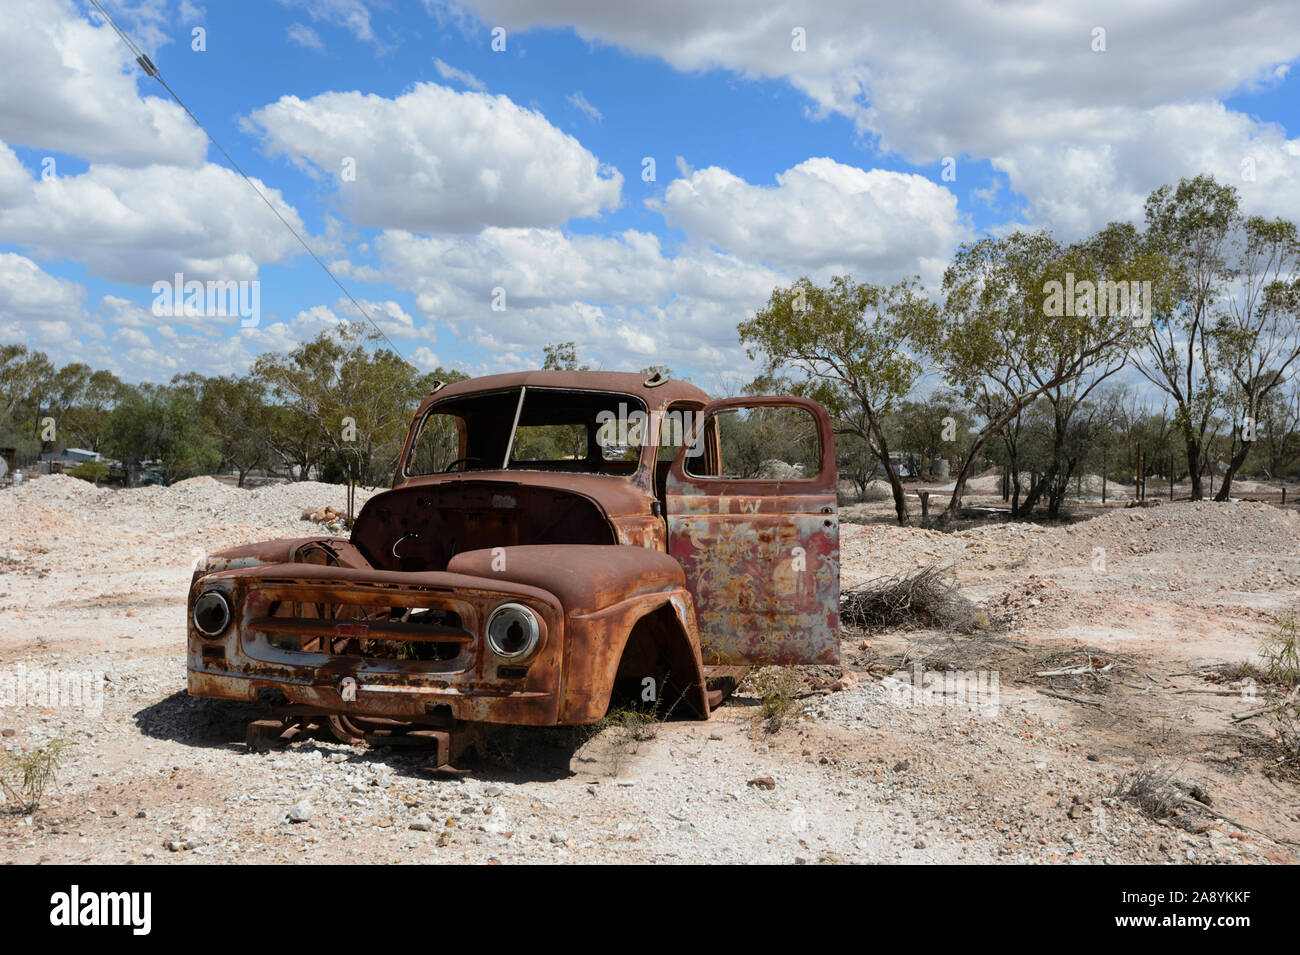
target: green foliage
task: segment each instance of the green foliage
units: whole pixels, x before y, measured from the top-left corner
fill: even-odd
[[[771,368],[789,367],[842,388],[844,401],[852,399],[876,411],[885,411],[891,402],[907,393],[922,370],[918,362],[900,349],[905,323],[930,310],[915,284],[906,280],[889,288],[856,282],[847,276],[835,276],[827,287],[819,287],[804,277],[789,288],[773,290],[767,305],[739,327],[740,338],[751,358],[763,358]],[[846,420],[854,418],[858,409],[844,408]]]
[[[109,371],[93,370],[83,363],[63,367],[56,376],[56,402],[50,409],[57,422],[60,443],[101,452],[112,410],[127,389],[118,378]]]
[[[512,461],[555,461],[569,459],[581,460],[587,457],[587,429],[584,424],[566,424],[519,427],[511,453]]]
[[[1258,419],[1262,436],[1260,440],[1262,453],[1245,473],[1271,477],[1300,473],[1300,375],[1294,375],[1288,391],[1277,389],[1260,398]]]
[[[1142,275],[1138,260],[1107,259],[1124,245],[1113,236],[1104,234],[1071,246],[1062,246],[1045,233],[1017,232],[1005,237],[983,239],[959,249],[944,276],[944,309],[923,314],[911,330],[913,343],[927,354],[955,388],[974,405],[993,397],[993,411],[1008,408],[1029,393],[1028,398],[1116,360],[1121,360],[1135,337],[1133,316],[1120,313],[1091,314],[1088,310],[1052,308],[1050,283],[1062,283],[1072,274],[1075,285],[1103,280],[1128,281]]]
[[[765,480],[805,478],[815,476],[820,469],[821,449],[815,420],[803,407],[760,407],[724,410],[713,416],[719,434],[721,458],[719,474],[729,477]],[[697,473],[705,458],[692,458],[687,465],[688,472]]]
[[[39,411],[42,406],[41,399],[51,387],[54,376],[54,367],[43,352],[29,350],[25,345],[0,345],[0,426],[5,425],[20,408],[27,409],[24,417],[30,424],[34,437],[38,428]]]
[[[104,445],[108,453],[124,462],[156,460],[166,482],[170,483],[199,474],[210,473],[219,467],[221,459],[219,446],[204,430],[194,381],[178,376],[171,385],[144,384],[126,389],[107,421]]]
[[[1234,474],[1243,466],[1270,409],[1270,400],[1293,381],[1300,351],[1300,234],[1293,222],[1241,214],[1237,189],[1204,174],[1154,191],[1146,202],[1143,244],[1149,257],[1167,262],[1156,316],[1136,357],[1138,370],[1167,397],[1174,409],[1184,460],[1192,481],[1194,498],[1202,496],[1202,473],[1216,460],[1227,460],[1229,470],[1217,496],[1227,499]],[[1217,436],[1224,427],[1230,434],[1224,447]],[[1270,450],[1276,455],[1283,450],[1276,442]],[[1256,426],[1245,428],[1247,418]]]
[[[241,487],[247,471],[268,464],[273,448],[271,437],[271,415],[266,399],[266,384],[253,376],[235,377],[211,377],[201,382],[198,392],[201,418],[204,428],[215,440],[224,462],[239,469]]]
[[[1072,415],[1091,389],[1120,369],[1139,334],[1140,321],[1122,308],[1100,307],[1096,300],[1062,301],[1072,291],[1100,283],[1147,280],[1155,261],[1136,250],[1132,227],[1113,226],[1084,241],[1064,247],[1045,232],[1017,232],[1000,238],[987,237],[959,248],[943,279],[944,308],[918,312],[909,329],[909,339],[965,401],[986,420],[972,444],[944,516],[951,517],[960,505],[966,479],[987,444],[1040,395],[1046,395],[1052,407],[1054,438],[1052,477],[1058,480],[1062,465],[1058,447],[1070,425]]]
[[[924,477],[932,477],[932,462],[938,458],[946,458],[956,468],[965,460],[973,439],[970,432],[976,423],[964,404],[954,392],[941,390],[921,399],[900,401],[887,417],[886,429],[892,446],[902,452],[912,473]]]
[[[1231,441],[1225,456],[1230,464],[1217,498],[1227,499],[1233,477],[1244,465],[1253,445],[1274,426],[1285,385],[1293,380],[1300,357],[1300,239],[1296,224],[1280,219],[1269,220],[1258,216],[1246,218],[1234,237],[1233,280],[1242,289],[1239,295],[1230,296],[1216,314],[1210,337],[1227,375],[1225,391]]]
[[[6,811],[17,813],[29,813],[38,809],[47,786],[56,781],[57,767],[62,755],[70,744],[61,739],[52,739],[29,751],[7,750],[0,751],[0,791],[4,792]]]
[[[97,485],[108,476],[109,470],[108,466],[100,461],[86,461],[69,470],[69,475],[91,483]]]
[[[737,328],[751,358],[762,358],[770,369],[795,369],[809,378],[807,393],[825,405],[836,420],[837,431],[860,437],[875,454],[892,483],[899,522],[907,519],[907,506],[890,458],[888,441],[880,421],[894,402],[906,395],[921,374],[921,364],[903,347],[908,328],[926,322],[935,309],[914,282],[907,279],[889,287],[854,282],[849,276],[836,276],[823,288],[803,277],[791,287],[774,289],[767,304]]]
[[[570,425],[552,426],[538,426],[520,429],[512,455],[515,460],[530,461],[585,458],[587,454],[587,429]],[[543,370],[576,371],[589,371],[588,365],[579,363],[575,342],[570,341],[544,347]]]
[[[836,438],[836,461],[837,475],[841,481],[847,480],[852,483],[857,501],[862,501],[866,499],[869,487],[875,478],[879,464],[877,457],[868,442],[859,436],[850,434],[839,434]]]
[[[352,479],[371,486],[389,483],[414,410],[431,386],[432,376],[415,376],[402,358],[387,349],[368,350],[366,345],[378,343],[378,335],[367,335],[359,325],[343,325],[324,332],[285,355],[270,353],[260,356],[254,364],[253,375],[265,381],[271,394],[291,409],[298,422],[307,427],[321,447],[328,449],[326,464],[345,480]]]
[[[545,346],[543,350],[544,354],[543,370],[585,371],[589,368],[584,364],[579,366],[575,342],[571,341],[553,345]]]

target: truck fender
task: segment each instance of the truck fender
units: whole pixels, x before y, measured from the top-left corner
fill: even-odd
[[[521,545],[471,551],[456,555],[448,564],[447,571],[532,586],[555,595],[565,612],[563,668],[559,723],[573,725],[595,722],[605,715],[621,667],[625,677],[654,649],[657,681],[661,664],[667,678],[653,690],[663,701],[661,712],[669,709],[707,720],[709,708],[693,608],[680,563],[661,551],[626,545]],[[631,641],[634,656],[625,662],[623,658]]]

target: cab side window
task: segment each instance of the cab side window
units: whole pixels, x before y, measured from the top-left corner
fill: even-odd
[[[697,453],[687,455],[684,462],[685,473],[691,476],[766,481],[790,481],[816,478],[820,474],[822,453],[818,422],[808,409],[800,406],[760,405],[751,407],[735,407],[722,409],[710,415],[704,429]]]

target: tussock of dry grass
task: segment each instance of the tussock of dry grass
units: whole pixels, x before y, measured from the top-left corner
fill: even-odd
[[[39,807],[46,787],[56,781],[58,764],[68,745],[63,739],[50,740],[30,751],[12,750],[0,751],[0,790],[3,794],[5,810],[12,813],[31,813]]]
[[[747,687],[760,698],[759,715],[769,733],[778,732],[786,722],[796,719],[803,714],[803,707],[798,698],[803,689],[802,681],[795,671],[787,667],[772,666],[764,668],[747,677]]]
[[[1208,818],[1216,815],[1210,808],[1213,801],[1210,795],[1202,786],[1187,783],[1179,778],[1179,767],[1169,767],[1165,764],[1148,762],[1123,778],[1112,791],[1112,796],[1131,802],[1153,819],[1171,819],[1183,828],[1193,828],[1197,815]]]
[[[1300,621],[1293,617],[1287,617],[1279,621],[1277,632],[1265,640],[1261,648],[1261,656],[1266,679],[1289,690],[1300,684]]]
[[[1111,796],[1132,802],[1146,814],[1154,818],[1161,819],[1173,815],[1181,805],[1184,797],[1177,783],[1177,768],[1172,769],[1157,763],[1146,763],[1120,780]]]

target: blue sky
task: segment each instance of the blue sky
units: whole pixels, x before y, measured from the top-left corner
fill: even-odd
[[[843,272],[881,283],[918,273],[933,288],[954,247],[984,232],[1030,225],[1073,239],[1115,218],[1135,218],[1151,188],[1205,171],[1238,184],[1247,210],[1300,218],[1300,152],[1294,60],[1300,53],[1300,16],[1292,3],[1179,5],[930,3],[921,12],[853,3],[665,3],[624,11],[578,0],[426,2],[117,0],[106,5],[160,66],[162,74],[250,175],[266,185],[408,358],[421,367],[454,366],[473,373],[537,366],[544,345],[572,339],[595,366],[633,369],[662,362],[712,388],[732,388],[752,374],[734,327],[780,283]],[[84,360],[132,379],[164,380],[177,372],[240,373],[260,351],[285,349],[355,312],[247,187],[232,175],[81,0],[13,0],[0,42],[0,341],[22,341],[60,361]],[[151,285],[180,271],[188,281],[259,281],[259,324],[248,329],[232,318],[158,315]],[[340,178],[341,160],[356,160],[356,181]],[[493,27],[505,28],[506,50],[491,49]],[[642,181],[643,158],[654,157],[656,181]],[[945,156],[957,159],[955,181],[941,177]],[[490,308],[494,288],[505,289],[505,311]],[[204,29],[205,51],[191,49],[193,28]]]

